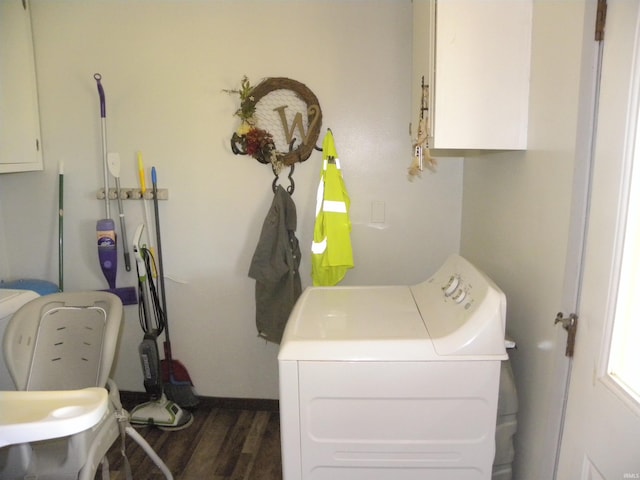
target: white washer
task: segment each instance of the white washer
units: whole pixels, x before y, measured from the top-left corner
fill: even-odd
[[[22,290],[6,289],[0,288],[0,346],[2,343],[5,329],[10,319],[17,310],[29,301],[40,296],[36,292],[28,290]],[[0,354],[0,391],[15,390],[15,387],[6,366],[3,354]]]
[[[501,361],[507,359],[504,340],[506,301],[503,292],[486,276],[459,255],[452,255],[431,278],[415,286],[355,287],[313,287],[305,290],[291,313],[279,351],[281,430],[284,480],[490,480],[495,450],[495,431]]]

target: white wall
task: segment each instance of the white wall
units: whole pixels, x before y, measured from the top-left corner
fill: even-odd
[[[0,278],[4,279],[9,276],[9,262],[7,254],[7,244],[5,236],[5,228],[0,228]],[[3,217],[3,209],[2,202],[0,199],[0,219],[4,218]]]
[[[238,124],[233,114],[239,102],[221,90],[238,87],[244,73],[255,83],[265,77],[285,76],[305,83],[317,95],[323,110],[323,130],[332,127],[352,202],[353,238],[356,268],[347,274],[346,284],[416,283],[431,274],[449,253],[459,250],[462,194],[462,163],[456,159],[442,160],[438,173],[410,183],[406,177],[411,151],[408,130],[411,82],[411,4],[394,0],[363,2],[337,1],[276,2],[190,1],[33,1],[32,8],[45,163],[45,172],[0,176],[0,202],[4,207],[2,222],[11,277],[39,277],[57,282],[57,164],[65,162],[65,286],[67,290],[107,288],[96,255],[95,223],[104,216],[103,203],[94,197],[102,182],[99,109],[94,73],[101,72],[106,93],[109,149],[122,155],[122,186],[137,186],[135,151],[143,150],[146,166],[157,166],[160,187],[169,189],[170,200],[160,204],[169,313],[175,357],[185,363],[200,395],[213,396],[277,398],[277,346],[257,339],[254,322],[253,280],[247,277],[248,266],[272,197],[270,167],[231,153],[228,140]],[[295,170],[298,237],[306,253],[311,239],[320,154],[315,153]],[[128,307],[115,378],[123,390],[143,390],[136,351],[141,336],[135,307]],[[144,215],[141,202],[124,202],[129,237]],[[386,224],[370,225],[372,201],[385,202]],[[118,286],[135,286],[134,273],[126,273],[120,262]],[[306,254],[301,268],[304,286],[309,285],[309,258]]]
[[[576,278],[565,278],[565,267],[574,267],[579,245],[568,243],[577,234],[569,229],[581,223],[572,208],[575,168],[579,177],[585,177],[579,170],[588,159],[584,154],[589,144],[581,114],[588,91],[581,90],[593,75],[589,70],[593,57],[593,12],[582,2],[534,2],[534,18],[529,140],[527,152],[494,154],[465,159],[464,169],[464,192],[461,253],[484,269],[505,291],[507,298],[507,330],[518,343],[518,349],[511,355],[520,402],[519,429],[516,439],[515,479],[524,480],[552,479],[563,398],[563,388],[569,362],[564,356],[566,333],[553,322],[558,311],[574,308],[569,302]]]

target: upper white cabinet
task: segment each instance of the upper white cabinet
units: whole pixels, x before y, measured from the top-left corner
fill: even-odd
[[[532,16],[532,0],[413,0],[413,85],[412,134],[415,139],[420,109],[422,77],[429,90],[428,109],[422,113],[428,117],[429,147],[433,149],[464,150],[521,150],[527,147],[528,108],[530,72]]]
[[[40,137],[39,112],[36,85],[35,64],[29,7],[26,0],[0,0],[0,173],[42,170],[43,166]]]

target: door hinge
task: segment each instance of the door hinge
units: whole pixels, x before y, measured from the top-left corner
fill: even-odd
[[[604,38],[604,33],[606,20],[607,6],[607,0],[598,0],[595,27],[595,41],[601,42]]]
[[[558,312],[554,321],[554,325],[560,323],[567,332],[568,333],[565,354],[568,357],[573,357],[574,351],[575,341],[578,323],[578,317],[575,313],[571,313],[568,317],[564,317],[563,312]]]

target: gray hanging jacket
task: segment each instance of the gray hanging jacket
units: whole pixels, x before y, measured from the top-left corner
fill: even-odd
[[[255,293],[256,307],[256,324],[259,336],[275,343],[280,343],[289,315],[301,292],[301,283],[299,269],[301,255],[298,240],[295,235],[297,224],[296,207],[291,197],[283,187],[278,185],[271,206],[264,221],[260,237],[249,268],[249,277],[256,279]]]

